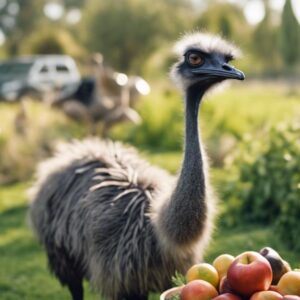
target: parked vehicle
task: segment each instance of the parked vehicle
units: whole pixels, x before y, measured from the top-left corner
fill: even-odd
[[[78,122],[85,122],[90,125],[90,133],[94,135],[98,123],[102,123],[102,136],[107,137],[109,131],[114,125],[125,121],[129,121],[137,124],[142,121],[141,116],[134,108],[138,99],[143,95],[147,95],[150,91],[150,86],[144,79],[138,76],[128,76],[123,73],[119,73],[109,66],[103,64],[103,58],[101,54],[96,54],[93,63],[93,76],[84,77],[80,80],[80,84],[70,84],[66,85],[55,94],[47,100],[54,107],[60,108],[68,117]]]
[[[0,62],[0,99],[8,101],[15,101],[25,95],[34,95],[37,97],[41,97],[45,92],[71,84],[78,84],[80,80],[80,74],[74,60],[70,56],[62,55],[40,55],[34,56],[22,57]]]

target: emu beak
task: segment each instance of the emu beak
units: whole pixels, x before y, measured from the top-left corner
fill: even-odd
[[[231,79],[244,80],[245,76],[243,72],[226,63],[225,63],[220,66],[221,67],[213,66],[209,66],[205,68],[201,68],[193,69],[192,72],[198,74],[202,74],[207,76],[211,76],[218,77],[224,79]]]

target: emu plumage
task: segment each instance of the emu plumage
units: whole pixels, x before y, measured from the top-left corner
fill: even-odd
[[[62,283],[68,286],[74,300],[83,300],[82,279],[88,279],[97,290],[105,297],[112,300],[131,299],[146,299],[149,292],[154,291],[158,292],[170,287],[172,275],[177,271],[183,273],[194,263],[200,260],[211,235],[215,208],[215,201],[210,187],[205,154],[198,131],[198,110],[202,97],[209,87],[227,78],[243,79],[243,73],[228,65],[228,53],[233,56],[233,46],[218,38],[219,43],[214,42],[217,38],[206,34],[195,34],[183,40],[193,40],[191,47],[186,45],[172,71],[173,76],[180,84],[185,94],[185,148],[182,168],[177,180],[159,168],[151,166],[137,155],[135,150],[117,143],[100,141],[95,139],[61,145],[54,157],[40,165],[31,208],[31,220],[37,235],[47,252],[50,268]],[[199,44],[194,41],[200,38]],[[205,43],[210,44],[205,49]]]
[[[174,252],[174,256],[169,257],[162,250],[155,237],[156,233],[151,220],[155,219],[156,211],[174,183],[174,179],[162,170],[151,166],[137,156],[133,149],[127,148],[118,143],[104,142],[97,140],[87,140],[81,143],[67,144],[62,146],[56,157],[46,162],[40,166],[41,173],[39,187],[32,211],[32,218],[34,227],[38,232],[41,243],[45,245],[49,257],[50,267],[63,283],[68,285],[70,279],[80,284],[76,278],[88,277],[95,288],[99,288],[104,296],[116,299],[134,294],[147,294],[149,290],[156,291],[162,290],[170,285],[170,276],[176,271],[185,271],[186,266],[193,262],[194,256],[191,251],[179,255]],[[44,170],[54,169],[51,175],[43,175]]]

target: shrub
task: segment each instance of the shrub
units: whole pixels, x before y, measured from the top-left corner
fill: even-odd
[[[242,212],[249,221],[258,221],[264,223],[269,223],[275,220],[279,215],[282,205],[286,198],[297,193],[297,188],[295,189],[293,181],[299,176],[300,170],[300,143],[299,145],[300,130],[292,127],[283,126],[271,130],[268,142],[263,138],[262,143],[267,145],[262,146],[262,153],[257,156],[253,164],[245,164],[241,166],[241,181],[244,182],[250,181],[252,186],[248,193],[247,197],[243,203]]]
[[[48,157],[55,143],[59,140],[69,140],[76,137],[80,138],[87,134],[88,128],[67,120],[61,112],[53,110],[43,104],[26,101],[25,105],[26,109],[26,118],[23,125],[25,134],[21,134],[16,131],[15,124],[15,118],[18,113],[19,107],[19,103],[12,104],[0,103],[1,118],[0,131],[0,185],[9,184],[23,180],[28,180],[33,175],[37,162]]]
[[[268,134],[260,139],[256,139],[248,138],[241,147],[240,156],[227,166],[231,171],[231,178],[224,182],[220,185],[223,198],[226,202],[226,209],[224,209],[222,219],[224,224],[233,226],[232,225],[243,222],[249,223],[274,224],[282,238],[288,240],[290,246],[300,249],[300,243],[298,239],[300,232],[299,216],[300,210],[300,124],[296,122],[291,125],[281,125],[270,130]]]
[[[182,102],[177,94],[172,91],[167,90],[162,93],[164,94],[153,93],[142,100],[138,108],[138,110],[143,119],[142,123],[137,126],[128,123],[117,126],[113,131],[111,135],[112,138],[130,143],[138,147],[148,149],[180,151],[183,138],[183,113]]]

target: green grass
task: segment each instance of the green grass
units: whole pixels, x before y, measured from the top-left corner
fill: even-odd
[[[60,286],[56,279],[50,275],[48,271],[46,258],[41,248],[33,236],[27,218],[27,209],[26,194],[27,184],[19,184],[0,189],[0,286],[0,300],[13,300],[56,299],[69,299],[68,291]],[[99,299],[96,294],[91,293],[87,288],[87,299]]]
[[[275,249],[280,253],[283,258],[289,262],[293,268],[300,268],[300,254],[289,250],[282,241],[280,241],[274,232],[273,228],[271,227],[245,226],[246,227],[240,227],[233,229],[220,229],[215,232],[215,236],[212,241],[210,245],[205,258],[208,262],[212,262],[214,258],[223,253],[227,253],[231,254],[235,256],[244,251],[252,250],[257,251],[266,246],[271,247]]]
[[[42,299],[48,300],[52,299],[68,300],[69,296],[68,291],[60,286],[56,279],[49,274],[45,254],[33,236],[29,227],[27,220],[27,206],[25,192],[28,186],[27,184],[19,184],[0,189],[0,300],[38,300]],[[222,253],[228,253],[236,255],[245,250],[257,250],[266,245],[271,246],[278,250],[287,260],[291,262],[293,267],[300,267],[300,254],[294,253],[288,250],[277,238],[271,228],[247,227],[230,230],[221,229],[216,232],[213,240],[206,254],[206,260],[211,263],[215,257]],[[90,300],[95,299],[99,299],[99,296],[90,290],[88,283],[86,283],[86,299]],[[154,295],[150,298],[153,300],[160,299]]]
[[[182,159],[182,153],[180,152],[163,152],[147,151],[143,152],[142,153],[142,154],[149,162],[162,168],[167,170],[173,174],[176,174],[180,166]]]

